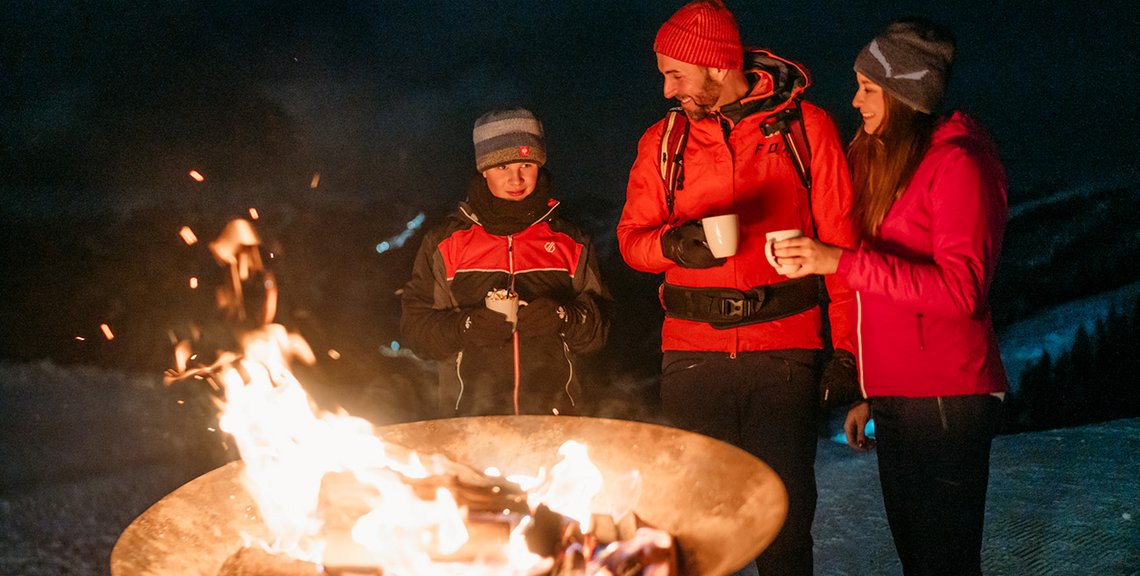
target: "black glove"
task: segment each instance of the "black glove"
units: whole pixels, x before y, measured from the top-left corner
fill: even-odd
[[[727,259],[714,257],[708,246],[702,224],[694,220],[668,230],[661,237],[662,250],[665,257],[675,262],[680,266],[686,268],[708,268],[723,265]]]
[[[511,338],[514,328],[505,315],[484,307],[477,307],[461,311],[459,325],[460,337],[464,348],[473,347],[496,347],[502,345]]]
[[[824,367],[819,385],[820,403],[820,409],[825,414],[837,407],[845,407],[863,398],[859,383],[855,359],[852,353],[842,349],[836,349]]]
[[[520,306],[518,313],[518,329],[521,337],[552,335],[563,333],[571,320],[571,307],[563,304],[552,298],[541,297],[533,300],[524,306]]]

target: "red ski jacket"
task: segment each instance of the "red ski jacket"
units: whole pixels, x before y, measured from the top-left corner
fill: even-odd
[[[1005,175],[993,143],[977,124],[959,112],[941,121],[933,134],[931,146],[905,190],[887,214],[877,237],[866,241],[857,251],[844,251],[837,270],[857,292],[860,378],[865,396],[923,397],[1004,392],[1008,385],[991,320],[987,295],[998,260],[1007,216]]]
[[[725,106],[717,116],[690,122],[690,131],[684,153],[684,187],[676,192],[673,219],[669,218],[658,160],[664,121],[657,122],[642,136],[628,182],[626,202],[616,232],[624,260],[635,270],[665,274],[666,283],[688,287],[745,289],[786,281],[767,261],[764,254],[765,232],[796,228],[811,236],[813,226],[821,241],[847,248],[855,247],[855,236],[850,217],[852,191],[846,162],[834,123],[822,109],[803,101],[803,123],[811,149],[812,199],[801,181],[779,133],[766,138],[759,127],[766,118],[794,104],[809,82],[806,72],[796,64],[759,50],[746,53],[746,72],[755,83],[751,93],[735,105]],[[821,349],[821,310],[817,307],[783,319],[719,330],[706,323],[666,317],[662,329],[662,349],[735,352],[798,348]],[[726,213],[739,214],[740,240],[737,253],[721,266],[703,269],[681,268],[662,254],[661,237],[668,228],[688,221]],[[854,351],[853,334],[854,305],[844,278],[833,275],[826,277],[832,337],[835,347]],[[742,113],[735,121],[722,113],[730,107]]]

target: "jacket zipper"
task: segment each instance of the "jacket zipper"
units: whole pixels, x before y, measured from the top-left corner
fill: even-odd
[[[917,332],[919,347],[920,352],[925,350],[925,342],[923,326],[923,314],[919,313],[917,316]]]
[[[948,418],[947,417],[944,408],[943,397],[939,396],[940,397],[936,397],[937,405],[939,412],[942,428],[944,432],[948,432],[949,430]]]
[[[516,328],[512,335],[513,373],[513,407],[515,416],[520,413],[520,380],[521,376],[520,341],[518,333]],[[507,235],[508,248],[509,288],[509,294],[515,294],[515,271],[513,249],[513,235]]]

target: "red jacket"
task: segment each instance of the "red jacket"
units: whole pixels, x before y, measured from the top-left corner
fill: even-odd
[[[692,287],[724,287],[744,289],[788,280],[775,272],[764,256],[765,232],[797,228],[811,235],[813,215],[819,239],[843,247],[855,247],[855,237],[850,218],[852,195],[846,161],[834,124],[825,112],[810,103],[802,103],[804,123],[811,149],[813,194],[810,204],[780,135],[765,137],[760,130],[761,121],[791,105],[809,83],[807,74],[797,65],[762,51],[746,53],[746,73],[764,70],[751,93],[738,103],[743,115],[735,122],[723,114],[692,122],[684,155],[684,187],[677,191],[673,219],[669,221],[658,158],[664,121],[657,122],[642,136],[627,187],[627,198],[616,232],[624,260],[636,270],[665,274],[666,283]],[[797,348],[821,349],[821,312],[816,308],[784,319],[721,330],[704,323],[666,317],[662,330],[662,349],[732,352]],[[687,221],[725,213],[738,213],[740,222],[739,251],[722,266],[704,269],[683,269],[663,255],[660,238],[668,228]],[[832,303],[829,311],[834,346],[853,351],[853,300],[844,280],[833,274],[825,279]],[[786,82],[773,85],[772,78],[786,78]]]
[[[1007,210],[1004,172],[993,144],[976,123],[957,112],[937,125],[930,148],[904,192],[888,212],[877,237],[867,241],[858,251],[844,251],[837,270],[857,292],[860,378],[865,396],[898,396],[919,397],[993,393],[1007,390],[1007,381],[991,320],[987,294],[997,263],[1006,221]]]

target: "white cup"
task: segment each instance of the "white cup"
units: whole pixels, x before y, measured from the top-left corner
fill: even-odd
[[[737,251],[739,235],[738,217],[735,213],[716,216],[706,217],[701,220],[705,235],[707,244],[714,257],[722,258],[734,255]]]
[[[778,265],[773,250],[774,243],[780,241],[802,236],[802,231],[799,229],[788,229],[765,233],[765,254],[768,261],[776,270],[780,274],[785,276],[799,269],[801,266],[788,264]]]
[[[519,300],[518,295],[513,293],[504,298],[505,290],[489,292],[485,298],[485,306],[490,309],[506,316],[508,321],[513,324],[517,324],[517,314],[519,306]]]

